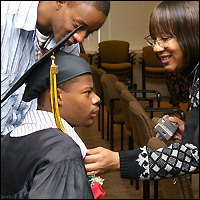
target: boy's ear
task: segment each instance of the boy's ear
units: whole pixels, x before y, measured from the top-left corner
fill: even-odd
[[[57,95],[58,105],[62,105],[63,99],[63,92],[65,91],[61,90],[63,89],[57,88]]]

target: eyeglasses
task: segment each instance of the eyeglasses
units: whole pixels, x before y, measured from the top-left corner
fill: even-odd
[[[168,41],[172,39],[176,37],[174,36],[169,38],[165,38],[158,40],[153,40],[150,35],[144,38],[149,46],[150,46],[154,47],[157,42],[158,44],[161,48],[167,48],[169,44],[168,42],[170,42]]]

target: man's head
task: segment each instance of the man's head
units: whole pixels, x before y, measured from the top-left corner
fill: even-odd
[[[110,1],[49,1],[40,1],[38,8],[37,28],[44,34],[49,34],[47,33],[53,32],[56,43],[73,30],[81,24],[84,25],[78,32],[74,34],[66,44],[66,45],[70,45],[74,43],[81,42],[92,33],[97,30],[102,26],[106,19],[109,13],[110,7]]]

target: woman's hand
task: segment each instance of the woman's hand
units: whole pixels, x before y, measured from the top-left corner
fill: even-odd
[[[96,175],[109,172],[120,169],[120,164],[119,153],[117,152],[112,151],[102,147],[96,147],[98,148],[89,149],[85,158],[85,166],[87,173],[88,176],[94,174]]]
[[[178,128],[176,132],[172,138],[172,139],[176,140],[180,142],[182,139],[182,135],[184,131],[184,127],[185,129],[184,124],[185,124],[184,121],[183,121],[176,117],[169,117],[169,120],[178,124]]]

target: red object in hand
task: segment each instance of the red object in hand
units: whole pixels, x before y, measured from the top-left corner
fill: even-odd
[[[92,186],[91,188],[94,196],[94,199],[99,199],[105,195],[107,193],[102,189],[101,185],[96,182],[94,182],[93,181]]]

